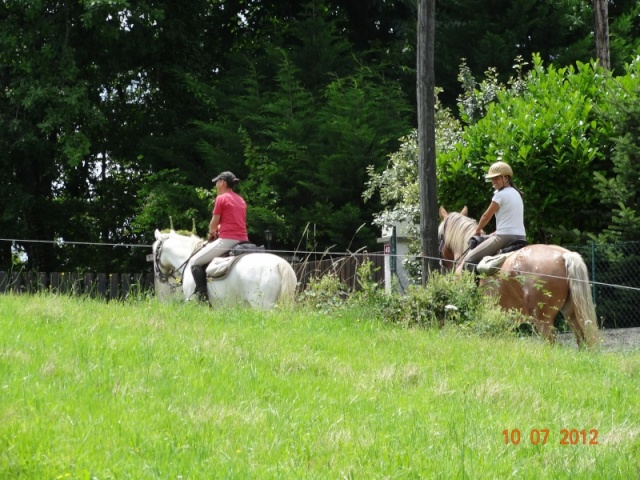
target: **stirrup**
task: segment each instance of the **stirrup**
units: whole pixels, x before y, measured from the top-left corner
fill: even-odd
[[[207,293],[203,292],[195,292],[195,295],[197,295],[197,299],[202,302],[209,303],[209,301]]]

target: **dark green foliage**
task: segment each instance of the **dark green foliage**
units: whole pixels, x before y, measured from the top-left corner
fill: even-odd
[[[259,235],[267,228],[275,231],[281,247],[295,248],[308,224],[314,232],[313,248],[321,250],[334,245],[343,250],[351,246],[376,248],[377,232],[369,226],[373,213],[380,207],[374,203],[362,206],[361,195],[366,179],[366,166],[381,168],[389,151],[397,147],[399,137],[410,129],[406,116],[410,111],[409,104],[396,81],[387,81],[376,68],[366,66],[353,58],[350,45],[336,35],[334,22],[325,15],[300,17],[300,26],[286,31],[286,35],[297,40],[287,49],[271,46],[265,52],[272,61],[267,64],[251,59],[236,63],[228,78],[221,78],[222,82],[244,78],[245,91],[239,91],[229,110],[230,118],[202,127],[207,134],[236,127],[242,145],[244,165],[240,166],[241,157],[234,159],[232,168],[248,172],[242,189],[250,207],[249,233]],[[323,75],[316,75],[304,64],[310,56],[325,63]],[[212,146],[208,151],[215,154]]]
[[[151,243],[153,229],[165,227],[169,215],[189,227],[195,215],[200,235],[206,227],[212,200],[211,177],[221,170],[232,170],[244,181],[240,191],[249,203],[249,232],[258,242],[266,227],[274,231],[280,248],[298,245],[306,232],[313,232],[313,248],[377,248],[378,229],[369,223],[380,207],[377,197],[363,205],[361,199],[368,165],[378,172],[415,122],[415,1],[318,0],[299,2],[230,0],[220,4],[204,0],[98,0],[86,1],[19,0],[1,3],[0,12],[0,229],[4,237],[36,241],[17,246],[28,254],[30,269],[138,270],[145,262],[142,252],[105,253],[104,243]],[[583,0],[510,2],[467,0],[438,6],[437,80],[451,106],[457,94],[456,73],[461,57],[468,58],[470,75],[479,76],[491,66],[506,76],[517,53],[528,59],[532,51],[561,64],[590,58],[591,9]],[[613,65],[619,69],[637,47],[637,3],[625,0],[610,5]],[[10,265],[13,258],[9,242],[0,242],[0,265]],[[58,239],[98,244],[90,246],[52,245]]]
[[[611,60],[612,68],[619,74],[623,73],[625,65],[633,60],[637,54],[640,47],[640,4],[635,0],[624,0],[615,2],[609,4],[610,25],[609,23],[610,38]]]
[[[468,0],[457,2],[443,2],[438,4],[436,52],[436,70],[440,76],[450,79],[447,85],[440,83],[445,89],[443,97],[445,104],[451,106],[460,89],[451,81],[457,76],[457,66],[464,57],[477,79],[489,68],[497,68],[502,82],[507,82],[513,59],[519,56],[527,59],[537,53],[546,62],[552,62],[561,67],[579,60],[584,62],[593,56],[593,38],[590,45],[573,48],[574,44],[590,34],[593,27],[593,14],[589,2],[576,1],[502,0]]]
[[[602,108],[604,115],[614,124],[613,150],[610,156],[612,170],[608,172],[595,172],[596,186],[601,198],[602,203],[611,209],[611,217],[610,224],[598,238],[602,241],[630,241],[640,239],[640,83],[634,82],[632,78],[622,78],[619,84],[614,84],[606,104]]]

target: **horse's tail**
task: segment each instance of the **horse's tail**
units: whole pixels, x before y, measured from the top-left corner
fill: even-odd
[[[568,277],[569,281],[570,299],[573,303],[575,319],[582,328],[586,342],[589,347],[594,347],[600,344],[600,337],[598,331],[597,320],[595,308],[590,291],[588,269],[583,259],[577,252],[568,252],[563,254]]]
[[[283,303],[292,303],[294,299],[297,286],[297,278],[295,272],[289,263],[284,260],[278,263],[278,267],[281,280],[279,297],[279,301]]]

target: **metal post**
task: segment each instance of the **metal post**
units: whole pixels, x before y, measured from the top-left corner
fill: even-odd
[[[270,252],[271,250],[271,242],[273,238],[273,232],[268,229],[264,231],[264,234],[267,245],[267,252]]]
[[[397,274],[397,266],[396,262],[397,254],[397,245],[396,226],[392,226],[392,231],[390,247],[390,268],[392,277]]]

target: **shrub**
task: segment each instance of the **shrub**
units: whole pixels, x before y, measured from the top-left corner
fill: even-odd
[[[411,286],[404,297],[399,295],[386,295],[378,301],[382,318],[388,322],[396,324],[429,328],[446,326],[457,328],[470,333],[495,336],[512,332],[516,324],[522,322],[522,316],[516,312],[505,312],[499,307],[495,298],[485,295],[482,289],[477,288],[473,275],[466,273],[460,276],[446,274],[432,273],[426,287]]]
[[[320,310],[324,313],[331,312],[344,306],[345,302],[349,295],[347,286],[343,283],[335,273],[328,273],[320,277],[315,277],[311,278],[306,289],[299,295],[299,303],[304,307]]]

